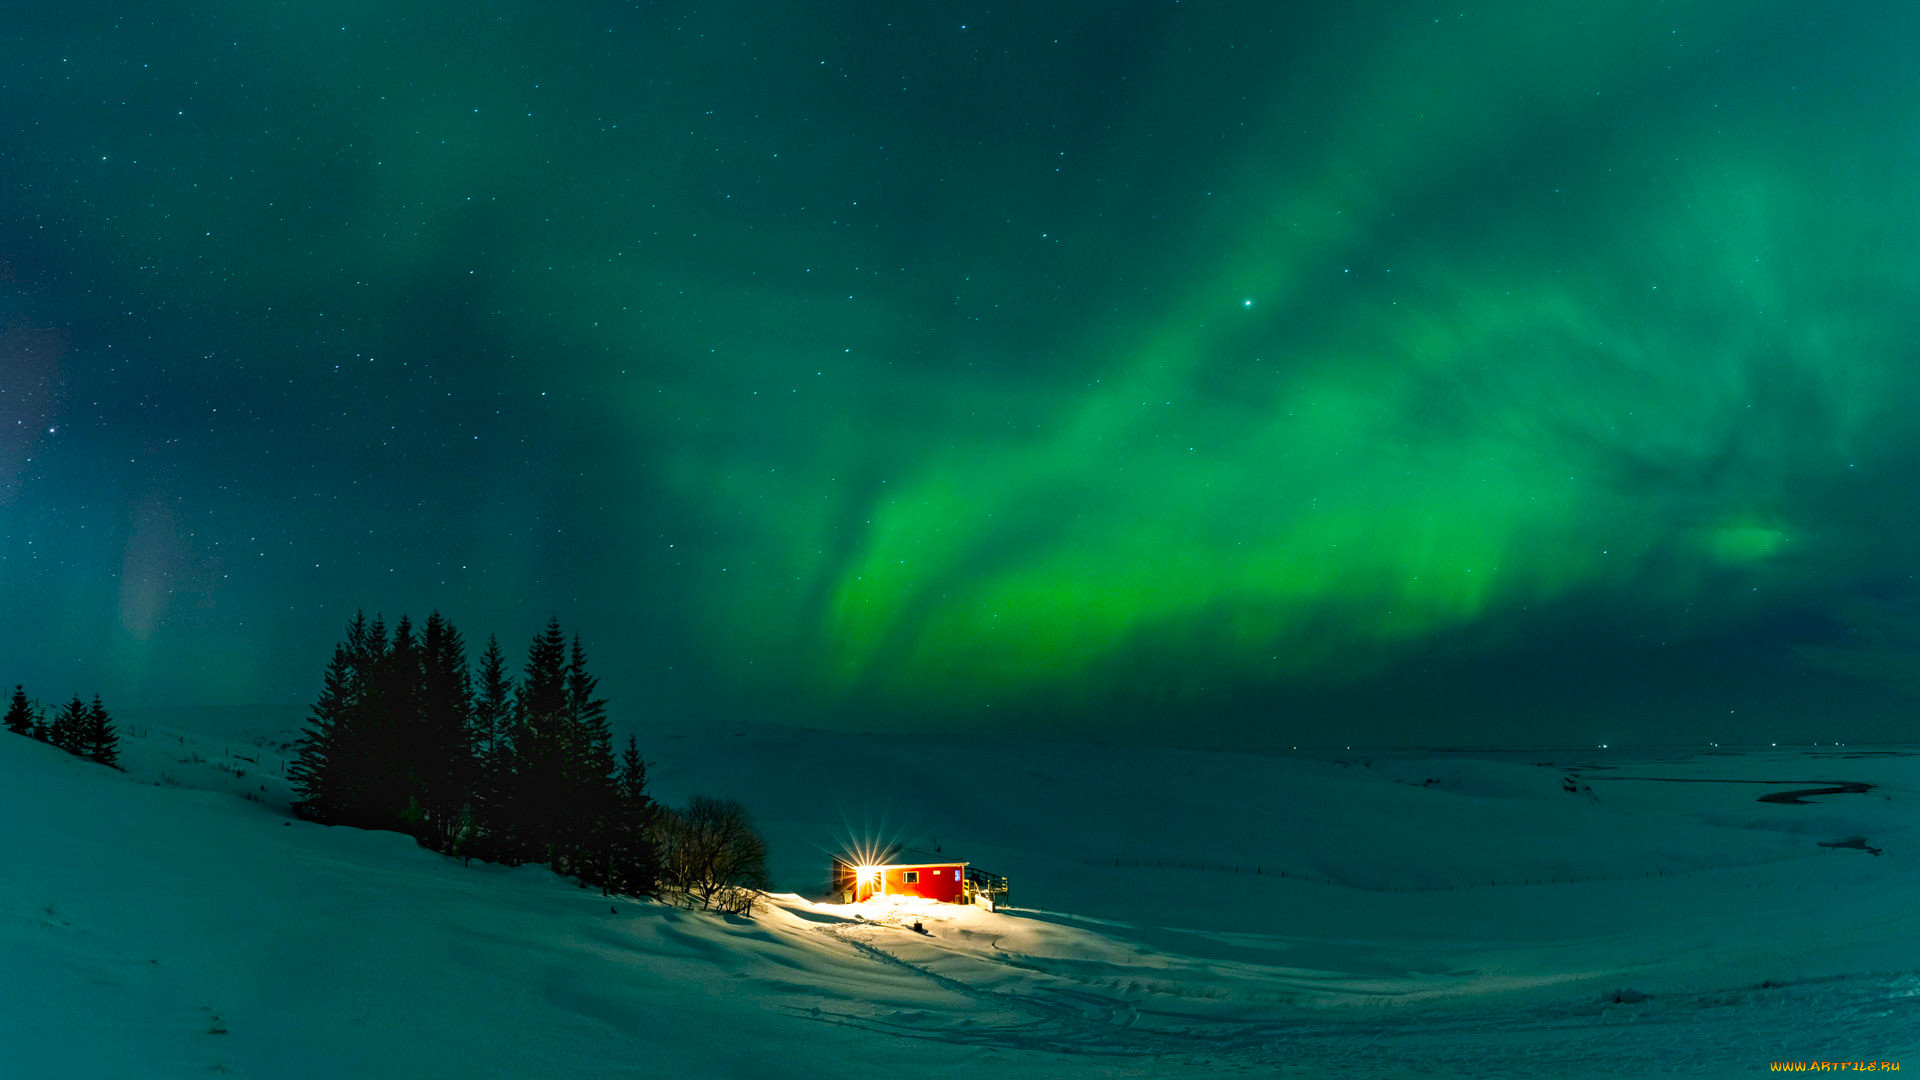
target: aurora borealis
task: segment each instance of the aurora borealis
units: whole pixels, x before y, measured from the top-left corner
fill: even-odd
[[[651,711],[906,731],[992,729],[1241,744],[1913,739],[1920,610],[1913,574],[1920,431],[1920,199],[1920,13],[1892,6],[1767,3],[1207,4],[274,4],[232,1],[150,7],[80,3],[23,8],[0,42],[0,678],[135,703],[306,701],[351,610],[446,614],[517,651],[552,612],[586,638],[620,720]]]

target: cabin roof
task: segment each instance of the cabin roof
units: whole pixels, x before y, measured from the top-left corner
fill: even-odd
[[[947,858],[937,853],[914,849],[900,849],[891,853],[891,857],[883,861],[867,864],[884,869],[908,869],[944,866],[964,867],[971,864],[966,860]],[[850,866],[863,865],[855,862],[855,857],[847,855],[835,855],[834,861]]]

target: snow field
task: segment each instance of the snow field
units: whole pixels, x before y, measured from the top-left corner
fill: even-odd
[[[695,791],[744,799],[769,835],[777,897],[756,921],[728,920],[584,891],[538,867],[461,866],[397,836],[288,822],[281,769],[292,730],[250,715],[225,725],[185,716],[130,720],[121,775],[17,737],[0,738],[0,1049],[13,1077],[653,1076],[668,1073],[811,1077],[906,1063],[935,1076],[990,1069],[1006,1076],[1755,1074],[1771,1060],[1898,1059],[1920,1045],[1920,925],[1913,846],[1920,759],[1905,753],[1777,751],[1719,755],[1363,753],[1284,757],[749,729],[714,732],[641,728],[657,796],[673,802]],[[934,846],[1012,877],[1013,911],[889,901],[821,904],[828,854],[853,841]],[[1873,789],[1793,804],[1761,803],[1753,779],[1860,781]],[[1885,852],[1819,846],[1857,836]]]

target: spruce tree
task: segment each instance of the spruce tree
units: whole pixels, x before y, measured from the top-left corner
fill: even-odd
[[[520,861],[551,862],[556,858],[563,829],[560,823],[567,796],[566,771],[567,736],[566,657],[567,641],[556,616],[531,644],[528,659],[516,696],[510,737],[514,747],[514,771],[507,779],[503,813],[510,857]]]
[[[357,651],[356,663],[364,670],[370,671],[374,663],[386,654],[388,647],[388,633],[383,616],[377,614],[371,622],[362,624],[358,638],[350,638],[350,643]]]
[[[479,683],[475,690],[472,714],[473,723],[471,739],[477,753],[490,754],[495,748],[495,742],[506,734],[506,728],[511,716],[513,682],[506,670],[506,661],[496,636],[490,635],[486,650],[482,655]]]
[[[330,813],[323,821],[366,828],[390,828],[398,809],[387,805],[386,788],[382,781],[383,763],[392,760],[388,736],[380,721],[384,684],[380,670],[388,655],[388,634],[383,619],[377,615],[370,623],[361,612],[356,614],[342,647],[345,674],[344,693],[338,701],[339,715],[333,735],[327,784]]]
[[[610,890],[633,896],[652,895],[658,891],[660,872],[656,819],[659,811],[646,791],[646,765],[631,734],[621,759],[616,788],[615,817],[607,839],[608,864],[604,884]]]
[[[300,797],[294,806],[297,813],[326,823],[385,829],[403,827],[407,784],[396,775],[403,766],[391,710],[393,700],[406,700],[413,691],[395,673],[394,649],[383,620],[376,616],[370,623],[361,611],[348,626],[345,639],[335,647],[298,756],[289,774]],[[411,626],[403,619],[394,636],[404,638],[402,650],[411,650]]]
[[[55,718],[49,729],[48,740],[52,745],[72,753],[79,753],[88,718],[88,708],[77,693]]]
[[[3,722],[8,731],[18,734],[32,736],[37,725],[37,715],[25,693],[23,685],[17,685],[10,702]]]
[[[430,846],[447,852],[471,842],[466,852],[511,861],[548,861],[559,871],[636,892],[651,891],[656,879],[652,803],[645,796],[645,766],[631,742],[624,765],[613,755],[606,708],[578,637],[569,640],[555,617],[532,642],[521,679],[511,679],[497,639],[489,639],[476,688],[457,627],[435,611],[418,633],[405,615],[389,631],[383,620],[358,613],[335,650],[290,775],[297,793],[296,811],[324,822],[409,830]]]
[[[606,699],[597,698],[598,679],[587,671],[585,650],[576,634],[572,640],[566,676],[566,701],[575,758],[580,764],[579,776],[583,783],[612,788],[616,769],[607,720]]]
[[[528,662],[523,674],[518,701],[522,709],[536,716],[557,717],[563,713],[566,703],[567,638],[557,617],[551,617],[547,627],[530,645]]]
[[[350,779],[342,771],[352,765],[348,755],[342,754],[342,747],[351,743],[353,736],[351,728],[356,691],[355,642],[364,636],[364,616],[360,614],[349,628],[348,640],[336,646],[324,675],[321,693],[311,710],[311,716],[299,742],[299,752],[288,773],[297,797],[293,807],[298,815],[328,824],[340,820]]]
[[[425,811],[425,841],[437,850],[450,852],[467,827],[476,773],[471,730],[474,701],[463,640],[457,629],[436,611],[427,620],[421,643],[421,684],[419,690],[419,757],[415,764],[421,803]]]
[[[490,636],[482,661],[471,717],[472,726],[470,738],[478,760],[474,796],[474,816],[476,828],[483,835],[477,848],[479,854],[493,856],[504,855],[500,841],[505,837],[505,824],[501,819],[502,800],[514,767],[512,742],[509,733],[513,717],[513,681],[507,673],[505,657],[496,636]]]
[[[93,699],[82,726],[81,735],[75,752],[92,761],[117,768],[117,755],[119,739],[112,721],[100,698],[97,694]]]
[[[587,671],[586,655],[578,635],[573,636],[565,676],[565,724],[564,797],[561,820],[562,836],[558,838],[565,854],[566,870],[592,880],[604,880],[617,810],[616,768],[606,716],[606,700],[596,697],[598,680]]]
[[[371,828],[395,829],[423,836],[425,810],[420,800],[419,767],[427,755],[419,722],[422,675],[420,644],[409,617],[403,614],[394,626],[390,644],[374,666],[374,692],[365,718],[370,739],[368,764],[373,778],[366,811]]]

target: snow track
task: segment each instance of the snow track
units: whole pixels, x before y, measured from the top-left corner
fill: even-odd
[[[1920,1033],[1920,972],[1893,972],[1660,997],[1628,993],[1504,1007],[1352,1007],[1335,1011],[1296,1009],[1281,1020],[1186,1013],[1066,986],[1033,986],[1019,992],[988,989],[908,959],[882,944],[901,934],[894,926],[853,922],[819,929],[878,964],[901,970],[974,1003],[969,1011],[811,1011],[812,1019],[914,1040],[1059,1053],[1147,1059],[1159,1067],[1311,1070],[1315,1072],[1420,1076],[1522,1076],[1526,1074],[1724,1074],[1728,1065],[1726,1042],[1747,1042],[1753,1073],[1772,1061],[1835,1059],[1840,1047],[1878,1046],[1883,1059],[1895,1058],[1900,1045],[1885,1045],[1886,1032],[1905,1032],[1906,1046]],[[1811,1015],[1825,1017],[1832,1042],[1817,1045],[1785,1037]],[[1701,1020],[1709,1020],[1720,1039],[1700,1041]]]
[[[851,922],[815,928],[875,963],[906,973],[968,1004],[940,1009],[879,1010],[813,1009],[805,1014],[826,1023],[894,1036],[963,1046],[1132,1059],[1163,1069],[1307,1070],[1309,1074],[1440,1076],[1727,1074],[1730,1046],[1744,1046],[1753,1072],[1776,1060],[1897,1059],[1900,1047],[1885,1045],[1888,1032],[1903,1032],[1908,1046],[1920,1032],[1920,971],[1803,980],[1682,994],[1650,995],[1627,989],[1548,1001],[1394,1005],[1388,1000],[1333,1009],[1282,1007],[1232,1012],[1184,1010],[1149,993],[1130,998],[1055,982],[1032,963],[933,948],[944,967],[964,958],[960,976],[901,954],[902,946],[924,951],[938,944],[887,922]],[[1782,1036],[1803,1028],[1809,1015],[1823,1017],[1826,1042]],[[1020,989],[995,989],[1011,966],[1021,971]],[[1715,1038],[1701,1039],[1703,1021]]]
[[[1045,986],[1023,993],[992,990],[937,972],[874,943],[877,933],[900,933],[866,924],[843,924],[821,928],[822,932],[840,940],[871,960],[912,973],[940,988],[973,1001],[985,1011],[957,1023],[940,1021],[936,1015],[923,1012],[886,1017],[849,1012],[821,1013],[820,1017],[836,1023],[911,1037],[967,1045],[986,1045],[1060,1052],[1136,1055],[1173,1052],[1191,1048],[1171,1042],[1164,1034],[1137,1028],[1138,1012],[1125,1000],[1078,989]],[[988,1016],[1010,1017],[1012,1022],[982,1023]]]

